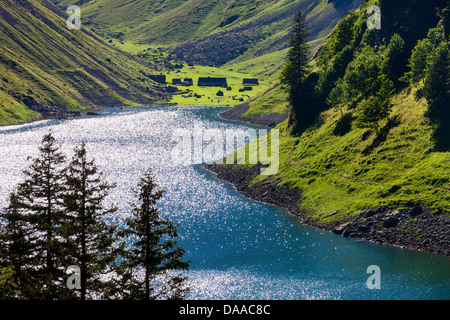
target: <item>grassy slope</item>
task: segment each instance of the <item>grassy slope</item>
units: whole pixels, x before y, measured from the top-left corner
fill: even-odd
[[[163,44],[171,44],[183,42],[207,35],[224,27],[231,27],[250,20],[269,10],[276,10],[285,3],[290,1],[283,0],[271,1],[262,0],[254,1],[247,0],[237,1],[199,0],[177,1],[170,0],[156,1],[138,1],[116,0],[101,0],[97,1],[88,1],[83,4],[83,15],[102,25],[112,31],[122,31],[131,37],[134,41]],[[68,6],[73,2],[66,0],[53,0],[60,6]],[[234,20],[229,17],[239,16]],[[233,22],[225,24],[228,20]]]
[[[243,98],[245,102],[262,95],[277,82],[277,78],[271,77],[260,77],[257,75],[260,80],[260,85],[254,86],[252,91],[238,92],[239,89],[243,87],[242,82],[243,78],[250,78],[254,77],[255,73],[253,69],[248,68],[249,72],[244,68],[236,68],[232,65],[223,66],[219,68],[199,65],[189,66],[185,63],[181,63],[170,58],[168,53],[156,45],[145,45],[135,44],[131,42],[121,42],[117,40],[112,40],[112,45],[122,50],[141,57],[145,56],[147,62],[152,64],[153,74],[165,74],[169,85],[174,78],[190,78],[194,80],[194,85],[188,87],[178,86],[179,92],[169,97],[167,102],[185,105],[233,106],[241,103],[238,98]],[[198,87],[197,82],[199,77],[209,77],[226,77],[229,85],[233,89],[230,91],[215,87]],[[182,97],[190,92],[203,96],[201,98],[189,97]],[[219,89],[224,92],[224,97],[215,96]],[[184,66],[180,69],[172,67],[180,64]]]
[[[226,105],[233,106],[241,103],[238,99],[243,98],[245,102],[250,102],[251,108],[245,115],[249,117],[258,116],[267,113],[278,113],[282,114],[286,112],[285,95],[279,90],[271,90],[278,85],[278,78],[288,49],[284,49],[251,59],[238,62],[233,61],[220,67],[213,67],[197,65],[191,66],[184,64],[184,68],[179,70],[172,70],[164,68],[154,71],[157,73],[166,74],[169,83],[175,78],[190,78],[194,79],[194,86],[186,88],[186,87],[179,86],[180,91],[184,93],[189,88],[192,92],[203,96],[201,98],[183,98],[181,94],[174,95],[170,101],[184,105]],[[131,42],[121,42],[114,39],[111,43],[118,48],[127,52],[140,55],[144,53],[151,56],[146,58],[151,62],[153,58],[158,62],[162,59],[168,59],[168,52],[157,50],[159,45],[145,45],[135,44]],[[232,91],[221,90],[225,93],[222,98],[216,96],[217,91],[221,88],[207,87],[200,87],[196,86],[198,77],[226,77],[229,84],[232,88]],[[241,84],[243,78],[259,78],[260,86],[254,86],[252,91],[247,91],[243,93],[238,92],[238,89],[243,87]]]
[[[389,208],[407,208],[418,204],[435,212],[450,213],[450,180],[447,175],[450,170],[450,152],[435,152],[435,143],[432,138],[435,127],[423,116],[428,107],[427,101],[423,98],[415,99],[417,88],[407,88],[394,98],[395,105],[390,116],[399,118],[399,122],[389,129],[385,140],[378,144],[375,134],[368,129],[354,127],[351,131],[344,136],[333,135],[333,129],[341,114],[339,110],[328,110],[322,114],[322,124],[308,130],[296,138],[285,131],[286,122],[279,124],[276,128],[280,130],[280,165],[278,173],[274,176],[257,176],[252,183],[275,178],[279,187],[286,185],[302,191],[302,209],[320,222],[344,221],[353,216],[358,216],[362,209],[382,207]],[[399,190],[393,191],[392,186],[402,186]]]
[[[450,183],[448,176],[450,165],[450,154],[443,152],[433,152],[434,144],[432,140],[433,128],[423,114],[427,108],[427,102],[423,99],[417,101],[414,97],[416,89],[404,91],[395,98],[395,104],[391,116],[398,116],[401,122],[390,130],[386,140],[377,146],[374,134],[362,139],[368,129],[355,128],[343,137],[332,135],[333,127],[340,116],[340,111],[330,110],[324,113],[324,124],[317,129],[313,129],[295,138],[283,132],[280,144],[280,170],[278,176],[282,181],[303,190],[303,208],[315,213],[318,217],[325,216],[338,209],[338,214],[327,219],[342,219],[351,214],[358,214],[362,208],[373,208],[383,205],[388,207],[396,205],[402,206],[411,205],[411,201],[432,209],[450,212]],[[395,184],[403,187],[394,193],[390,190]],[[372,146],[372,151],[368,154],[363,151]],[[281,129],[286,124],[280,124]]]
[[[239,88],[243,88],[242,82],[243,78],[251,78],[252,76],[247,73],[236,71],[232,69],[208,67],[204,66],[186,66],[178,71],[171,71],[167,73],[167,81],[171,82],[173,78],[192,78],[195,84],[189,87],[177,86],[183,93],[172,96],[171,102],[175,102],[181,105],[227,105],[232,106],[243,102],[238,100],[241,98],[245,101],[252,99],[266,91],[274,84],[270,81],[262,80],[259,85],[252,86],[253,90],[243,92],[239,92]],[[223,88],[213,87],[201,87],[197,86],[198,77],[206,77],[226,77],[228,85],[232,89],[229,91]],[[184,96],[187,88],[191,92],[203,96],[200,98],[193,97],[189,98]],[[215,94],[220,90],[224,95],[219,97]]]
[[[230,50],[226,46],[231,43],[241,46],[245,49],[237,58],[214,70],[197,66],[193,68],[185,69],[178,75],[168,74],[168,79],[184,76],[196,79],[196,76],[226,76],[231,80],[233,92],[224,91],[225,97],[217,99],[215,88],[189,88],[194,92],[200,94],[202,98],[184,98],[180,95],[175,95],[171,102],[182,104],[204,104],[237,105],[240,97],[250,104],[250,108],[243,116],[248,117],[255,117],[268,113],[286,113],[285,95],[276,88],[280,71],[286,54],[286,41],[294,16],[300,9],[306,13],[311,32],[311,47],[317,47],[347,10],[358,5],[361,1],[354,2],[345,0],[334,1],[290,0],[279,0],[275,1],[259,0],[219,1],[213,0],[157,1],[98,0],[82,2],[82,16],[97,33],[112,41],[115,45],[127,51],[136,53],[147,48],[166,47],[193,41],[194,47],[188,47],[188,56],[198,55],[203,57],[205,50],[215,57],[222,55],[221,50]],[[239,79],[245,77],[257,77],[263,84],[244,94],[237,92]],[[247,44],[236,43],[236,35],[253,39]],[[60,7],[68,6],[73,2],[66,0],[52,0]],[[225,42],[224,48],[219,48]]]
[[[147,68],[116,49],[110,47],[103,41],[83,27],[79,30],[69,30],[66,26],[66,21],[60,10],[48,2],[33,0],[28,1],[0,0],[0,44],[0,124],[9,124],[38,119],[40,115],[26,108],[22,101],[26,96],[44,104],[51,105],[70,110],[84,110],[91,109],[98,105],[125,104],[149,101],[157,95],[154,83],[148,80],[138,80],[143,75],[138,71],[147,71]]]
[[[286,95],[278,86],[279,81],[278,80],[280,72],[281,72],[288,49],[283,49],[258,57],[240,62],[236,62],[232,61],[221,68],[227,68],[241,72],[247,71],[249,73],[260,79],[264,79],[266,83],[270,84],[269,88],[249,99],[249,110],[241,116],[248,118],[254,118],[263,115],[273,113],[283,114],[287,112],[288,106],[286,102]]]
[[[170,1],[166,0],[156,1],[100,0],[95,1],[83,1],[82,8],[82,16],[88,20],[95,23],[97,30],[108,38],[119,38],[123,41],[130,41],[134,43],[166,45],[180,44],[189,41],[197,41],[200,46],[203,40],[213,34],[224,32],[221,37],[231,37],[235,34],[245,33],[255,38],[238,60],[242,61],[285,48],[285,40],[294,17],[298,10],[302,10],[307,14],[311,27],[311,38],[315,40],[324,38],[342,15],[360,1],[355,3],[351,1],[299,0],[295,1],[287,0],[270,1],[266,0],[231,0],[227,1],[207,0]],[[68,0],[52,0],[62,8],[74,3]]]
[[[382,206],[389,208],[400,208],[411,207],[418,203],[425,208],[431,209],[433,213],[442,212],[450,215],[450,180],[448,176],[450,169],[450,152],[437,151],[433,135],[436,129],[424,115],[428,107],[428,102],[417,93],[423,89],[423,82],[415,86],[410,86],[395,95],[392,101],[394,105],[389,117],[398,121],[390,122],[386,119],[381,125],[381,132],[387,132],[381,140],[371,129],[358,128],[354,123],[351,131],[343,136],[334,135],[333,130],[341,116],[341,110],[331,109],[322,113],[320,123],[298,136],[293,136],[285,130],[286,122],[278,125],[280,132],[280,169],[275,177],[279,186],[287,185],[302,191],[302,208],[320,221],[325,222],[346,220],[351,216],[358,216],[363,208],[375,208]],[[351,110],[356,117],[360,111],[364,100]],[[253,183],[267,179],[267,176],[258,176]],[[255,105],[262,105],[260,99],[255,101]],[[351,111],[345,106],[343,112]],[[276,98],[275,90],[271,95]]]

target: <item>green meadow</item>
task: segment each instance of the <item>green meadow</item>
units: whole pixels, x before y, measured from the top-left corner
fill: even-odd
[[[259,85],[245,85],[245,87],[251,87],[253,89],[242,92],[238,91],[244,87],[242,83],[244,78],[255,78],[251,74],[234,71],[230,68],[218,68],[203,66],[189,66],[185,65],[182,69],[173,70],[166,73],[167,81],[170,84],[174,78],[181,79],[189,78],[193,80],[193,86],[178,86],[179,92],[172,96],[171,102],[177,103],[181,105],[233,106],[250,100],[268,90],[275,82],[258,77]],[[198,77],[225,77],[227,80],[228,88],[202,86],[198,86]],[[223,93],[223,96],[216,95],[219,91]]]

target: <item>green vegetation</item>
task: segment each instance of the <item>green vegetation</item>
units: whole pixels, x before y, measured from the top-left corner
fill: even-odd
[[[360,9],[351,12],[342,19],[310,63],[311,72],[305,77],[312,79],[311,91],[317,102],[307,106],[316,109],[319,116],[307,126],[299,127],[293,134],[287,120],[275,127],[280,130],[280,171],[273,179],[280,185],[287,185],[302,191],[302,209],[321,222],[345,220],[360,213],[364,208],[393,207],[403,208],[418,205],[430,209],[435,213],[450,213],[450,182],[447,176],[450,168],[448,111],[450,91],[449,56],[449,39],[442,14],[436,15],[435,7],[439,8],[438,12],[448,12],[449,1],[436,1],[431,4],[425,1],[415,1],[411,7],[409,2],[365,1]],[[382,8],[384,41],[377,30],[369,30],[366,26],[368,16],[365,9],[372,4],[379,4]],[[412,24],[419,15],[422,22],[419,26]],[[268,177],[258,176],[253,182],[260,181]],[[390,25],[389,21],[396,21],[395,25]],[[292,112],[302,112],[300,108]]]
[[[138,184],[138,203],[132,209],[132,218],[128,218],[122,226],[110,220],[117,207],[104,208],[104,202],[114,184],[108,183],[93,161],[88,159],[84,143],[75,148],[73,157],[69,164],[65,165],[65,157],[60,151],[51,132],[43,137],[38,157],[31,158],[31,165],[24,172],[24,180],[11,195],[9,205],[0,215],[2,222],[0,226],[0,297],[10,299],[52,300],[57,299],[104,299],[121,298],[143,300],[159,298],[182,299],[187,295],[186,278],[174,272],[188,270],[189,262],[181,261],[185,250],[176,246],[177,228],[170,220],[161,219],[156,205],[163,193],[153,181],[151,172],[146,173]],[[66,275],[70,271],[76,272],[71,276]],[[146,275],[140,278],[141,270]]]
[[[159,210],[155,205],[157,201],[161,199],[165,191],[157,190],[158,186],[155,182],[150,170],[143,175],[138,184],[138,188],[135,192],[138,202],[132,206],[132,217],[125,220],[126,228],[119,233],[121,237],[133,239],[133,248],[126,250],[124,256],[125,260],[118,269],[119,273],[125,281],[120,285],[125,288],[123,299],[153,300],[158,299],[183,299],[189,291],[186,285],[187,278],[179,274],[174,276],[167,274],[167,270],[187,270],[190,262],[183,262],[184,249],[176,247],[177,242],[172,239],[178,238],[177,228],[172,221],[161,219]],[[157,278],[169,276],[168,285]],[[134,275],[143,270],[144,276],[139,278]]]
[[[278,89],[278,78],[286,52],[287,41],[292,23],[299,8],[304,8],[306,20],[315,27],[311,31],[308,40],[313,51],[318,47],[346,11],[356,6],[359,1],[318,1],[313,3],[303,0],[299,1],[281,0],[235,1],[227,2],[188,0],[190,1],[137,1],[109,0],[91,1],[81,2],[83,23],[114,46],[144,59],[157,73],[168,74],[169,78],[205,76],[225,76],[231,80],[232,92],[224,91],[224,96],[218,96],[214,88],[199,87],[182,88],[170,99],[159,100],[184,105],[224,105],[233,106],[244,102],[249,104],[250,109],[242,116],[252,118],[268,113],[286,114],[285,94]],[[244,78],[258,78],[262,83],[251,91],[238,92],[240,81]],[[183,61],[188,62],[192,67],[174,71],[173,65]],[[63,9],[74,3],[66,0],[51,1]]]
[[[274,85],[273,81],[261,80],[259,85],[252,85],[252,90],[241,92],[238,90],[244,88],[242,82],[244,78],[253,78],[250,74],[235,71],[225,67],[217,68],[205,66],[191,66],[183,65],[183,69],[169,70],[166,74],[168,83],[171,83],[174,78],[183,79],[188,78],[193,79],[193,86],[176,86],[180,90],[171,97],[171,102],[181,105],[218,105],[222,106],[227,105],[232,106],[246,102],[250,99],[254,98],[269,89],[270,86]],[[197,81],[199,77],[226,77],[229,88],[211,87],[198,86]],[[216,96],[219,90],[223,92],[224,96]]]
[[[449,96],[450,86],[449,82],[450,76],[450,49],[448,43],[441,43],[431,56],[430,63],[427,76],[425,80],[425,95],[430,104],[428,112],[429,117],[435,120],[444,119],[448,116],[448,112],[450,108],[450,94]]]
[[[65,244],[67,264],[80,267],[80,300],[86,300],[89,288],[90,294],[103,291],[105,284],[99,279],[107,273],[108,267],[115,261],[117,253],[114,248],[117,226],[107,224],[104,218],[117,211],[117,207],[113,206],[107,210],[103,209],[103,203],[114,185],[104,181],[103,175],[98,169],[93,160],[88,160],[85,145],[83,141],[80,147],[75,147],[73,158],[63,172],[63,178],[62,183],[64,187],[61,197],[63,201],[64,220],[61,226],[64,236],[68,240]]]
[[[18,296],[19,293],[17,289],[17,285],[14,282],[14,271],[10,268],[0,268],[0,299],[3,300],[9,300],[14,298]]]
[[[448,212],[450,210],[449,185],[446,176],[450,166],[448,153],[433,152],[435,144],[432,138],[434,128],[424,116],[427,106],[425,99],[416,100],[417,88],[410,91],[406,90],[393,98],[393,106],[390,116],[394,121],[384,120],[378,135],[370,129],[354,127],[345,135],[334,135],[333,131],[341,117],[340,111],[333,109],[324,112],[321,117],[322,123],[320,128],[311,128],[298,137],[294,137],[286,133],[282,134],[280,145],[280,170],[277,178],[291,186],[299,188],[303,192],[302,205],[304,209],[315,213],[319,218],[337,210],[339,214],[327,219],[343,219],[365,208],[373,208],[383,205],[387,207],[420,204],[425,207]],[[394,185],[402,186],[399,190],[392,189]],[[282,124],[279,129],[285,129]],[[347,107],[344,112],[349,112]]]
[[[68,30],[65,17],[59,15],[59,10],[50,3],[33,0],[28,1],[0,0],[0,23],[1,31],[0,38],[2,45],[0,49],[0,124],[11,124],[35,120],[44,117],[58,117],[72,111],[86,112],[101,106],[148,103],[152,101],[164,99],[164,92],[153,82],[142,74],[149,73],[148,64],[137,57],[132,56],[110,46],[103,40],[82,26],[82,30]]]
[[[56,231],[61,227],[64,217],[60,204],[61,200],[60,196],[63,190],[61,166],[66,159],[55,144],[55,140],[51,134],[46,134],[42,140],[42,144],[39,148],[40,156],[30,159],[31,163],[28,169],[24,171],[24,181],[18,185],[16,190],[11,194],[9,206],[3,217],[7,221],[6,232],[2,233],[3,261],[7,262],[7,267],[12,267],[16,274],[16,283],[19,287],[23,295],[33,299],[41,298],[47,300],[57,296],[62,298],[66,297],[61,287],[56,284],[64,278],[64,270],[54,267],[63,262],[59,259],[64,259],[66,254],[64,244],[60,236]]]
[[[310,93],[306,79],[307,74],[309,73],[308,62],[310,54],[306,39],[308,34],[308,27],[301,11],[297,14],[289,42],[289,50],[284,67],[280,75],[280,82],[281,88],[287,92],[288,98],[288,102],[291,107],[289,112],[288,127],[293,127],[294,131],[308,123],[310,104],[309,97]]]
[[[41,119],[41,115],[38,113],[29,109],[23,104],[15,99],[7,93],[0,90],[0,125],[7,125],[19,123]]]
[[[118,0],[82,1],[82,30],[69,30],[66,26],[66,17],[64,12],[59,11],[48,2],[3,0],[0,24],[4,31],[0,37],[3,44],[0,55],[0,125],[21,123],[40,119],[72,116],[105,106],[122,105],[134,106],[153,103],[174,103],[190,105],[235,105],[247,101],[252,105],[246,116],[256,116],[271,110],[276,113],[286,113],[285,107],[280,107],[280,93],[270,89],[276,87],[290,25],[297,7],[306,5],[302,1],[295,3],[286,0],[272,1],[244,1],[229,3],[213,1],[137,1],[129,2]],[[199,98],[183,98],[184,88],[171,98],[170,88],[158,85],[150,79],[148,75],[175,71],[174,65],[192,58],[196,66],[185,70],[186,77],[205,76],[215,73],[231,78],[232,92],[225,91],[224,97],[218,97],[213,89],[190,88]],[[349,2],[339,3],[321,1],[307,8],[308,19],[317,26],[311,34],[311,44],[316,48],[346,10],[355,4]],[[238,78],[248,78],[257,77],[262,83],[251,90],[240,94]],[[64,0],[55,2],[64,11],[73,2]],[[261,103],[256,100],[267,92],[271,92],[272,98]],[[224,65],[216,70],[203,70],[200,65]]]
[[[381,87],[377,93],[376,93],[366,101],[362,108],[361,113],[358,119],[359,123],[362,127],[366,127],[374,129],[376,134],[379,135],[379,130],[380,122],[388,117],[392,108],[391,98],[394,92],[394,88],[393,84],[391,80],[384,80],[381,85]]]
[[[243,61],[277,51],[285,48],[290,28],[297,12],[302,7],[311,24],[315,26],[311,33],[311,40],[324,39],[344,13],[356,5],[351,1],[317,1],[313,3],[305,0],[296,1],[286,0],[269,1],[265,0],[218,1],[212,0],[193,0],[183,1],[175,0],[151,1],[99,0],[81,2],[83,19],[89,23],[93,30],[105,38],[115,41],[174,48],[178,58],[195,64],[220,66],[232,60]],[[67,0],[52,0],[62,8],[74,3]],[[314,46],[320,45],[320,41],[315,41]]]

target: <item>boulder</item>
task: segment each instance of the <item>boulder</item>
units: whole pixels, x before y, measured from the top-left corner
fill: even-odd
[[[399,220],[398,219],[395,215],[392,215],[388,217],[383,221],[383,226],[387,228],[389,228],[393,227],[397,224]]]
[[[417,205],[413,207],[409,212],[409,213],[411,216],[415,216],[423,212],[423,210],[421,206],[419,205]]]
[[[339,234],[343,234],[344,230],[352,223],[347,222],[349,223],[344,223],[336,227],[333,231],[334,233]]]
[[[365,209],[361,212],[361,216],[365,218],[368,218],[373,216],[377,214],[378,212],[378,210],[376,209]]]

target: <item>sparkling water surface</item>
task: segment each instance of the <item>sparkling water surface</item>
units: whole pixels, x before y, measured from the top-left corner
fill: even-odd
[[[65,154],[70,158],[74,147],[84,140],[90,156],[105,173],[108,180],[118,184],[107,201],[118,203],[117,221],[123,220],[129,210],[129,203],[134,200],[131,188],[135,187],[142,173],[151,166],[159,185],[167,191],[159,204],[162,214],[179,224],[179,243],[186,251],[185,258],[192,261],[188,274],[191,289],[188,299],[424,299],[450,299],[450,259],[442,257],[363,242],[303,226],[282,209],[245,198],[228,183],[221,181],[198,165],[175,165],[170,158],[175,143],[172,139],[173,131],[182,128],[193,130],[195,122],[201,121],[204,129],[247,129],[248,125],[218,119],[217,114],[222,110],[217,108],[175,106],[171,107],[152,107],[129,110],[107,109],[102,115],[68,120],[51,120],[0,128],[0,207],[5,207],[9,193],[22,178],[22,172],[29,164],[27,157],[35,154],[43,136],[51,129]],[[366,272],[369,265],[378,265],[381,271],[381,290],[369,290],[365,284],[369,276]]]

